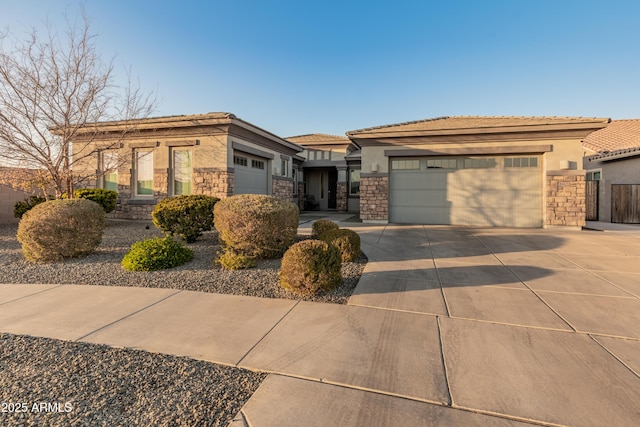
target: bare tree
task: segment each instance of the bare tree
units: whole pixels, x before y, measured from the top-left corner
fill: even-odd
[[[84,172],[85,175],[74,175],[74,166],[90,156],[95,156],[97,149],[118,148],[121,141],[111,138],[107,145],[96,146],[95,142],[100,135],[100,122],[119,121],[120,140],[135,129],[131,123],[133,119],[148,117],[157,105],[152,94],[143,92],[138,85],[132,85],[130,74],[125,88],[114,84],[113,61],[103,62],[96,48],[95,34],[90,33],[90,20],[83,14],[73,21],[67,19],[67,30],[61,34],[48,24],[45,36],[41,38],[35,30],[23,42],[8,34],[0,35],[0,162],[8,166],[17,166],[45,171],[57,196],[65,192],[72,197],[74,185],[96,178],[96,171]],[[9,182],[13,187],[20,186],[19,182]]]

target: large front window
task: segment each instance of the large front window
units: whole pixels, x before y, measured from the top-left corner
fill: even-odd
[[[140,150],[134,152],[135,160],[135,194],[138,196],[153,196],[153,151],[144,151]]]
[[[174,150],[172,158],[172,173],[173,195],[188,195],[192,194],[192,150]]]
[[[118,191],[118,174],[117,170],[118,166],[118,153],[113,151],[106,151],[102,153],[102,157],[101,170],[103,174],[103,183],[102,188],[109,190]]]

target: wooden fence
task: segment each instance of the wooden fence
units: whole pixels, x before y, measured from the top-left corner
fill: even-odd
[[[586,221],[599,221],[599,181],[586,181],[585,195],[586,201]]]
[[[613,184],[611,192],[611,223],[640,223],[640,184]]]

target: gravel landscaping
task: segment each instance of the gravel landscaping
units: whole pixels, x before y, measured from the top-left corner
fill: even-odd
[[[157,426],[226,426],[258,387],[267,374],[180,357],[128,349],[115,349],[108,346],[6,334],[0,334],[0,423],[4,426],[31,426],[36,425],[59,426],[123,426],[128,425]]]
[[[223,426],[230,422],[267,375],[188,358],[99,345],[0,333],[0,401],[4,405],[0,414],[0,425],[14,426],[48,425],[54,426],[79,425],[111,426],[116,425],[147,425],[170,426],[182,425]],[[0,283],[18,283],[75,284],[169,288],[273,298],[301,299],[279,286],[278,274],[281,260],[260,260],[254,269],[227,272],[212,262],[217,252],[221,250],[215,231],[207,232],[196,243],[186,245],[194,251],[194,261],[172,269],[153,272],[132,272],[122,269],[120,262],[134,242],[163,235],[150,221],[108,220],[102,242],[95,252],[85,257],[47,264],[36,264],[25,261],[16,237],[17,225],[0,225]],[[357,261],[342,264],[343,283],[339,288],[327,294],[308,297],[304,300],[346,304],[368,261],[363,254]],[[16,405],[27,412],[15,413]],[[298,241],[308,237],[298,235]]]
[[[206,232],[197,242],[188,245],[194,252],[194,260],[176,268],[153,272],[132,272],[124,270],[119,263],[135,241],[164,235],[149,221],[108,220],[102,242],[95,252],[85,257],[47,264],[34,264],[26,261],[21,254],[20,245],[16,238],[17,225],[0,225],[0,283],[23,283],[74,284],[168,288],[273,298],[301,299],[297,296],[279,287],[278,274],[281,260],[259,260],[256,268],[236,271],[226,271],[211,262],[220,248],[216,231]],[[345,304],[356,285],[367,261],[363,254],[356,262],[344,263],[342,268],[343,282],[339,288],[327,294],[305,297],[304,300]],[[306,237],[298,236],[300,240]]]

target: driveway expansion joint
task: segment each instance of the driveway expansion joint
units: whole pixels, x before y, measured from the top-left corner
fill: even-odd
[[[26,295],[7,301],[0,303],[0,306],[6,304],[11,303],[40,294],[46,292],[65,286],[69,285],[67,284],[59,284],[51,287],[50,288],[35,292],[31,294]]]

